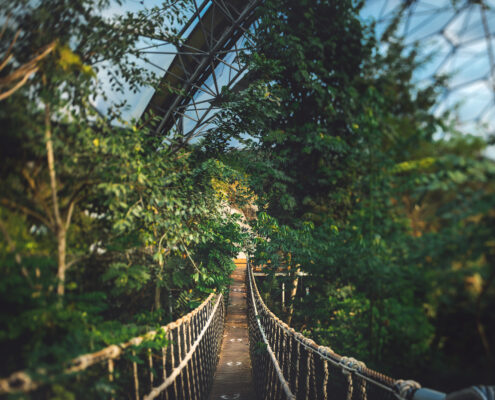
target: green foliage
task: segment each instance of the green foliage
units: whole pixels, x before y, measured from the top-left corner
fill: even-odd
[[[78,393],[66,391],[58,375],[61,364],[78,355],[98,350],[105,345],[122,342],[163,325],[196,307],[212,292],[226,289],[233,266],[231,259],[238,253],[245,239],[235,217],[225,214],[216,183],[229,185],[239,177],[237,172],[215,159],[203,156],[201,149],[190,145],[176,151],[150,132],[156,121],[151,117],[129,123],[119,117],[126,104],[113,104],[107,111],[108,118],[97,113],[91,104],[96,96],[107,100],[108,92],[100,77],[106,72],[113,90],[133,90],[156,83],[158,77],[142,68],[133,58],[138,54],[138,41],[142,35],[165,35],[172,38],[192,3],[188,1],[170,1],[146,11],[108,18],[103,16],[110,1],[70,1],[22,2],[2,4],[2,16],[9,15],[4,38],[10,41],[19,29],[23,36],[12,49],[12,63],[2,74],[27,61],[42,47],[53,44],[55,49],[39,64],[38,69],[25,86],[0,104],[1,143],[0,248],[0,266],[2,277],[0,284],[0,349],[4,358],[0,372],[2,377],[23,368],[46,368],[57,377],[46,393],[53,398],[73,398]],[[164,336],[159,335],[143,344],[145,349],[167,345]],[[106,393],[116,389],[98,381],[94,386]]]
[[[276,313],[297,329],[341,353],[363,359],[367,365],[397,376],[415,378],[433,387],[452,389],[451,380],[462,386],[477,383],[493,375],[495,283],[494,162],[481,155],[487,143],[477,137],[462,135],[451,126],[448,113],[439,117],[429,111],[446,79],[442,77],[424,89],[413,85],[413,70],[422,64],[416,47],[408,52],[392,26],[385,35],[386,51],[377,50],[372,26],[365,26],[358,16],[357,1],[265,0],[259,9],[260,24],[253,48],[243,57],[249,68],[245,89],[223,93],[225,107],[218,115],[216,129],[211,129],[201,142],[176,150],[150,132],[156,122],[150,115],[138,123],[119,120],[125,103],[112,105],[104,118],[90,106],[95,93],[108,100],[104,85],[94,77],[106,71],[113,90],[135,90],[158,79],[135,63],[140,35],[174,35],[191,2],[171,1],[150,10],[107,19],[100,16],[109,1],[27,1],[2,3],[2,16],[11,15],[4,34],[8,44],[19,29],[23,38],[12,48],[13,60],[1,75],[26,62],[46,46],[54,46],[27,84],[0,104],[1,137],[0,256],[0,350],[3,355],[1,376],[23,368],[45,367],[57,377],[46,390],[47,397],[70,399],[78,395],[66,389],[54,365],[109,344],[121,342],[160,326],[196,307],[210,293],[227,289],[235,255],[252,239],[256,262],[267,266],[263,294]],[[239,217],[226,211],[227,202],[241,209],[256,201],[260,211],[253,221],[254,236],[241,230]],[[118,395],[118,387],[86,374],[79,375],[79,389],[92,379],[91,396]],[[125,356],[142,363],[143,355],[167,344],[162,331]],[[282,282],[286,288],[286,304],[277,303]],[[243,147],[232,150],[233,139]],[[130,380],[125,370],[118,379]],[[440,131],[444,139],[433,140]]]
[[[362,359],[370,366],[395,375],[415,378],[434,387],[449,389],[481,381],[493,374],[493,321],[488,309],[494,305],[493,248],[493,161],[481,155],[486,143],[479,138],[459,134],[451,125],[448,113],[437,117],[430,111],[446,79],[440,76],[429,87],[419,88],[413,83],[413,71],[422,64],[417,47],[409,51],[395,34],[396,20],[384,36],[385,46],[377,50],[372,26],[365,26],[358,17],[359,9],[355,2],[272,0],[263,3],[255,44],[245,58],[250,68],[249,86],[238,93],[230,93],[215,135],[221,137],[204,145],[207,150],[223,149],[231,137],[246,145],[243,169],[247,172],[261,211],[254,227],[257,232],[255,262],[265,265],[269,275],[263,283],[264,294],[271,307],[290,324],[341,353]],[[307,297],[299,287],[297,296],[289,296],[295,284],[297,271],[309,273],[298,282],[311,290]],[[286,306],[278,302],[282,282],[286,288]],[[476,353],[476,362],[465,360],[465,347]],[[284,277],[276,277],[274,271],[287,271]],[[443,139],[433,139],[439,132],[443,132]],[[464,318],[454,317],[459,311]]]
[[[146,267],[139,265],[132,265],[130,266],[126,264],[117,262],[110,265],[108,271],[102,276],[102,280],[104,281],[113,280],[116,291],[124,291],[129,294],[133,291],[142,289],[150,279],[151,277]]]

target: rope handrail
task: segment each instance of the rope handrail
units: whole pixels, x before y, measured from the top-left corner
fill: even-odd
[[[68,376],[88,372],[87,383],[92,384],[97,380],[106,377],[106,384],[112,387],[109,391],[109,398],[114,399],[118,391],[133,393],[135,399],[153,399],[160,393],[164,393],[165,398],[177,399],[185,397],[190,398],[202,398],[208,393],[213,377],[222,338],[225,310],[222,294],[211,293],[200,305],[189,313],[173,322],[117,345],[110,345],[96,352],[81,355],[69,361],[62,374]],[[36,373],[46,380],[34,380],[27,371],[18,371],[6,378],[0,379],[0,394],[37,392],[46,382],[49,377],[44,370]],[[160,333],[167,341],[167,345],[161,348],[159,356],[150,348],[144,349],[144,354],[138,354],[136,347],[146,341],[154,339]],[[149,381],[148,389],[139,382],[146,374]],[[158,387],[154,386],[156,378],[161,375],[163,382]],[[130,360],[123,360],[122,355],[127,351],[131,352]],[[162,362],[157,365],[152,362],[159,357]],[[116,363],[121,368],[117,372]],[[81,387],[81,378],[77,382]]]
[[[291,391],[289,385],[286,380],[281,369],[278,361],[269,343],[262,325],[260,321],[260,316],[257,309],[256,300],[254,296],[254,292],[252,286],[252,271],[248,264],[249,288],[250,298],[254,316],[260,333],[267,351],[269,353],[272,363],[272,364],[275,369],[277,376],[285,394],[288,399],[295,400],[295,397]],[[269,311],[263,303],[261,303],[265,308]],[[258,297],[259,295],[258,291],[257,293]]]
[[[253,374],[260,399],[281,398],[291,399],[299,398],[306,399],[310,398],[327,399],[331,393],[333,398],[369,400],[374,399],[405,399],[413,391],[421,387],[417,382],[397,380],[366,367],[364,363],[353,358],[339,355],[329,347],[321,346],[290,327],[276,316],[265,304],[257,287],[252,268],[248,265],[247,278],[249,287],[248,304],[251,356],[253,367]],[[276,377],[276,385],[272,382]],[[259,371],[265,371],[265,376]],[[263,348],[258,347],[261,342]]]
[[[186,355],[177,368],[175,368],[172,374],[164,380],[164,381],[160,386],[153,388],[151,392],[146,396],[145,396],[143,400],[151,400],[155,398],[159,395],[172,384],[177,377],[192,358],[193,355],[200,342],[207,330],[210,326],[217,309],[222,302],[221,295],[217,299],[217,300],[213,310],[208,319],[208,320],[193,344]]]

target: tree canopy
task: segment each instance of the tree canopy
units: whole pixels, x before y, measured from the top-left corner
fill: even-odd
[[[109,18],[102,15],[110,1],[38,1],[2,2],[0,89],[0,180],[0,269],[2,377],[16,370],[51,366],[110,343],[117,343],[176,318],[197,306],[210,293],[227,289],[235,255],[244,248],[269,272],[262,285],[267,304],[291,326],[336,351],[365,361],[368,366],[398,377],[414,378],[431,387],[448,390],[490,379],[494,374],[495,238],[495,163],[483,154],[488,143],[476,136],[458,132],[448,113],[438,116],[431,111],[447,78],[440,77],[428,87],[417,87],[412,74],[423,63],[416,48],[407,50],[393,23],[378,45],[373,27],[359,19],[360,3],[352,0],[265,0],[259,7],[254,42],[242,55],[249,70],[239,88],[224,92],[215,125],[199,140],[177,149],[153,133],[156,119],[149,114],[134,122],[121,119],[126,103],[112,104],[104,116],[93,107],[95,96],[108,97],[108,89],[97,77],[106,72],[114,90],[136,90],[144,85],[156,85],[161,78],[135,64],[140,36],[174,36],[193,5],[187,1],[169,1],[149,10]],[[228,205],[243,211],[253,229],[249,232],[240,228],[240,216],[226,211]],[[285,304],[278,302],[282,282],[289,292]],[[46,396],[59,396],[60,387],[52,384]]]
[[[156,120],[151,115],[139,121],[124,121],[119,117],[126,104],[113,104],[104,116],[93,107],[95,97],[108,97],[107,86],[98,78],[107,73],[110,85],[131,90],[158,82],[158,78],[134,62],[139,38],[144,35],[177,35],[174,27],[183,20],[192,3],[171,1],[149,10],[109,18],[102,15],[110,2],[81,1],[5,2],[1,8],[3,15],[2,52],[5,56],[1,76],[3,98],[0,109],[2,163],[0,173],[3,188],[0,198],[0,212],[1,322],[0,347],[5,358],[1,369],[2,377],[21,368],[37,369],[66,361],[77,355],[125,340],[177,318],[195,307],[211,292],[224,290],[229,282],[228,277],[234,266],[232,261],[245,240],[235,216],[225,212],[226,202],[217,187],[219,183],[227,186],[243,179],[239,173],[217,159],[205,159],[193,145],[175,152],[151,132]]]
[[[408,51],[396,33],[397,21],[393,22],[378,45],[373,28],[359,18],[360,3],[354,2],[272,0],[263,2],[255,45],[246,56],[250,69],[250,85],[238,94],[234,92],[212,136],[239,139],[245,144],[243,161],[261,210],[256,223],[256,261],[274,272],[284,270],[289,274],[282,279],[273,275],[265,279],[265,295],[279,315],[320,343],[362,360],[370,366],[393,375],[416,378],[424,384],[449,390],[490,378],[493,373],[494,324],[491,312],[495,300],[493,250],[494,163],[482,154],[487,143],[475,136],[457,132],[448,113],[436,115],[431,111],[448,77],[439,76],[430,86],[417,87],[412,74],[422,64],[417,47]],[[291,295],[287,305],[278,303],[282,281]],[[309,294],[298,288],[298,271],[310,274],[301,280]],[[470,347],[469,360],[463,350]]]

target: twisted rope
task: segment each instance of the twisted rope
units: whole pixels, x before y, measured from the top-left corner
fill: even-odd
[[[119,390],[123,393],[132,393],[135,399],[152,399],[163,392],[166,398],[180,398],[201,399],[206,396],[211,385],[221,343],[225,313],[223,295],[212,293],[195,309],[186,315],[171,323],[121,344],[109,346],[97,352],[82,355],[70,361],[67,367],[62,370],[65,375],[96,369],[89,379],[95,380],[105,376],[110,386],[114,388],[109,398],[122,397],[114,393]],[[45,379],[41,381],[34,380],[27,371],[18,371],[6,378],[0,379],[0,395],[11,393],[27,393],[39,388],[53,378],[43,371],[36,372]],[[145,341],[153,340],[158,334],[163,334],[169,343],[159,350],[159,355],[154,355],[152,349],[147,349],[139,355],[137,347]],[[132,355],[130,364],[120,357],[130,348]],[[161,377],[164,382],[157,387],[153,387],[154,382]],[[149,384],[140,384],[140,378],[147,377]],[[149,387],[150,393],[143,397],[142,391]],[[161,359],[161,363],[153,364],[153,357]],[[147,373],[139,373],[142,368],[147,369]],[[161,373],[153,368],[161,368]],[[103,365],[103,371],[98,370]],[[120,365],[120,374],[117,370]]]
[[[178,366],[174,369],[171,375],[165,379],[163,383],[160,386],[153,388],[151,392],[142,399],[145,400],[151,400],[155,398],[163,392],[167,388],[172,385],[177,377],[182,371],[189,363],[191,361],[196,349],[199,345],[203,337],[206,333],[210,326],[215,316],[217,315],[216,312],[221,303],[223,306],[222,297],[220,294],[217,299],[216,303],[206,323],[198,336],[192,346],[185,346],[190,347],[189,350]],[[192,379],[188,380],[188,384],[191,385],[191,380],[194,382],[195,378],[194,372],[192,375]],[[191,392],[191,388],[189,387],[189,392]]]
[[[276,396],[276,385],[270,385],[263,376],[274,368],[277,382],[283,389],[285,399],[327,399],[331,394],[333,398],[346,400],[390,399],[406,399],[408,391],[400,385],[403,381],[397,380],[366,367],[364,363],[353,358],[341,356],[328,347],[318,345],[312,340],[291,328],[268,309],[260,295],[254,276],[252,267],[248,266],[247,277],[250,294],[248,296],[249,330],[254,381],[261,399],[280,398]],[[259,351],[260,343],[265,347],[267,356]],[[274,353],[273,348],[278,349]]]
[[[264,328],[260,321],[260,316],[258,312],[257,305],[258,298],[255,298],[253,287],[252,269],[248,266],[248,270],[250,298],[250,308],[257,324],[257,328],[271,360],[271,367],[274,368],[278,381],[282,388],[287,399],[295,400],[296,396],[292,393],[288,383],[285,378],[274,352],[269,342]],[[275,391],[277,386],[271,386]],[[273,339],[273,330],[270,335]],[[251,323],[250,325],[250,332],[251,330]],[[259,296],[258,292],[255,293]],[[271,326],[274,327],[275,323]],[[269,384],[267,388],[270,388]]]

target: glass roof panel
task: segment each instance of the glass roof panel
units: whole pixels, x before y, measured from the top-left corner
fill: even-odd
[[[381,35],[390,21],[396,16],[403,6],[405,6],[401,18],[399,33],[403,35],[408,46],[412,46],[417,41],[421,42],[420,56],[430,55],[428,62],[414,74],[414,78],[422,87],[432,81],[436,74],[444,74],[450,77],[447,90],[435,107],[435,112],[440,113],[450,107],[458,106],[455,116],[459,129],[472,133],[476,125],[468,121],[484,121],[487,126],[477,126],[478,134],[487,134],[492,131],[495,123],[495,0],[483,0],[481,5],[469,0],[454,1],[450,0],[414,0],[407,5],[399,0],[367,0],[360,15],[366,22],[373,18],[377,23],[376,34]]]

